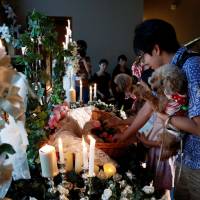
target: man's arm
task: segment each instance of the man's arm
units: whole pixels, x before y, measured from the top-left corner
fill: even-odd
[[[137,114],[134,120],[130,126],[124,133],[119,134],[115,134],[113,138],[113,141],[116,142],[122,142],[129,138],[133,135],[136,134],[139,129],[147,122],[151,115],[153,111],[150,104],[147,101]]]
[[[200,116],[197,116],[190,119],[190,118],[182,116],[172,116],[170,120],[170,123],[178,129],[182,130],[183,131],[188,132],[192,134],[200,136]],[[168,116],[166,114],[158,113],[158,114],[164,121],[167,120]]]

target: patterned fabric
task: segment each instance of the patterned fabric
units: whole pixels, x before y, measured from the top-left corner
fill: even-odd
[[[140,64],[136,64],[136,62],[134,62],[131,68],[132,70],[132,75],[136,76],[139,80],[140,79],[143,71],[143,66]]]
[[[188,58],[182,67],[182,69],[187,78],[188,82],[188,95],[189,99],[188,116],[191,118],[196,116],[200,116],[200,57],[198,56],[195,56]],[[183,164],[190,168],[195,169],[200,169],[200,137],[191,134],[187,134],[184,141],[183,156]],[[171,64],[176,64],[186,50],[186,48],[182,47],[176,53],[172,60]]]

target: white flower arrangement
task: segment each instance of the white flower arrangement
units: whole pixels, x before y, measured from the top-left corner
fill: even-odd
[[[135,179],[135,176],[130,172],[132,171],[128,171],[127,173],[126,171],[126,176],[131,180]]]
[[[110,188],[106,188],[108,189],[105,189],[101,197],[102,200],[109,200],[109,199],[112,195],[112,190]]]
[[[131,199],[129,198],[133,193],[133,191],[131,186],[130,185],[126,185],[126,186],[122,192],[121,191],[121,195],[120,200]]]
[[[155,190],[152,183],[148,186],[144,186],[142,190],[143,191],[147,194],[153,194]]]
[[[1,26],[0,27],[0,35],[1,39],[4,39],[8,44],[10,42],[11,36],[9,31],[9,27],[4,24]]]
[[[127,117],[125,111],[121,110],[120,111],[120,115],[123,120],[127,119]]]

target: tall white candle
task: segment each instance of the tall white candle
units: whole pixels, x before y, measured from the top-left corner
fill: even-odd
[[[94,164],[95,150],[95,145],[96,141],[93,137],[89,135],[88,138],[89,136],[90,142],[89,157],[89,177],[93,177],[94,175]]]
[[[92,102],[92,86],[90,86],[89,89],[89,101]]]
[[[95,82],[94,87],[94,99],[98,98],[97,97],[97,84]]]
[[[3,48],[3,45],[1,39],[0,40],[0,48]]]
[[[58,145],[59,155],[60,163],[63,164],[64,163],[64,159],[63,146],[62,139],[60,138],[58,138]]]
[[[68,18],[67,22],[68,20],[68,24],[66,28],[67,32],[67,36],[68,34],[70,39],[72,36],[72,34],[70,21]]]
[[[80,78],[80,101],[81,103],[83,99],[82,98],[82,92],[83,88],[82,84],[82,80]]]
[[[22,55],[25,55],[26,51],[27,48],[25,47],[21,47]]]
[[[53,177],[57,175],[58,174],[58,170],[57,163],[55,147],[46,144],[46,145],[39,149],[39,154],[41,166],[42,172],[42,176],[45,177]]]
[[[68,49],[69,39],[69,35],[67,35],[69,34],[65,35],[65,42],[64,49],[67,50]]]
[[[86,170],[88,169],[88,162],[87,147],[84,139],[82,136],[82,145],[83,159],[83,169]]]

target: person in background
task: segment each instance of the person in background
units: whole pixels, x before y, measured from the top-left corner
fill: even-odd
[[[76,79],[75,83],[76,87],[76,93],[78,98],[79,98],[80,86],[80,79],[82,80],[83,90],[83,103],[87,103],[89,99],[89,81],[91,77],[92,69],[91,61],[89,56],[86,56],[87,50],[87,43],[83,40],[79,40],[77,41],[78,51],[77,49],[79,58],[78,65],[79,63],[79,68],[76,74]]]
[[[124,55],[120,55],[117,60],[117,64],[113,71],[112,75],[111,86],[113,95],[115,99],[116,108],[121,109],[122,105],[124,108],[124,110],[128,110],[131,109],[132,105],[132,100],[131,98],[127,99],[125,97],[125,93],[118,90],[117,86],[114,81],[115,78],[118,74],[123,73],[130,75],[131,75],[131,71],[127,66],[127,57]]]
[[[93,75],[92,80],[91,78],[92,83],[96,83],[97,85],[97,99],[99,99],[105,102],[109,102],[107,101],[112,97],[112,93],[110,85],[111,81],[111,77],[109,73],[106,71],[108,67],[109,64],[107,60],[105,59],[101,59],[99,62],[99,70]]]
[[[188,84],[187,88],[188,90],[189,103],[188,110],[188,116],[169,116],[163,113],[156,114],[165,122],[169,119],[169,123],[178,129],[186,133],[185,137],[183,139],[183,149],[181,154],[178,158],[176,165],[176,171],[177,181],[175,185],[175,199],[188,200],[198,200],[200,195],[199,185],[200,183],[200,102],[200,97],[199,93],[200,83],[200,56],[185,57],[190,53],[185,47],[181,47],[177,39],[175,30],[172,25],[165,21],[158,19],[151,19],[143,22],[136,27],[134,37],[134,48],[135,52],[141,59],[142,63],[149,66],[154,69],[161,67],[162,65],[171,63],[180,67],[187,78]],[[146,102],[139,112],[129,128],[122,134],[117,134],[113,137],[113,141],[117,142],[121,142],[136,134],[138,130],[142,127],[152,114],[153,110],[150,104]],[[181,167],[181,174],[180,172]]]

